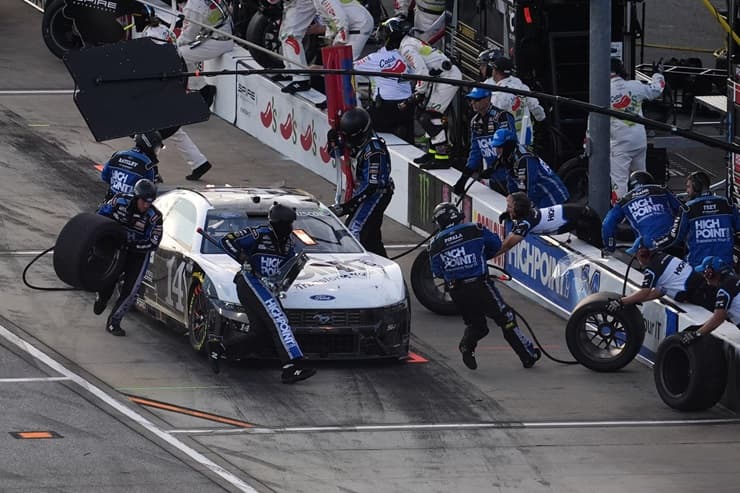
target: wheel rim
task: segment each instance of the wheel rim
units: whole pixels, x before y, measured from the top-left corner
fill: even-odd
[[[60,48],[67,51],[74,50],[82,49],[82,39],[74,32],[74,25],[73,21],[65,17],[62,13],[63,9],[59,9],[53,14],[49,24],[51,37]]]
[[[687,353],[681,349],[675,347],[668,350],[664,357],[661,368],[661,379],[664,387],[672,396],[680,396],[685,392],[689,385],[691,375],[689,358]]]
[[[106,278],[112,276],[117,269],[120,262],[121,252],[119,246],[121,240],[117,237],[105,237],[98,240],[88,254],[88,266],[90,271],[102,273],[101,277]]]
[[[427,269],[429,270],[424,272],[423,281],[423,288],[427,296],[435,299],[440,302],[451,304],[454,303],[449,293],[445,288],[445,284],[444,280],[436,278],[431,274],[431,269]]]
[[[582,352],[587,355],[593,360],[599,360],[603,361],[615,359],[622,355],[626,350],[629,340],[627,329],[624,323],[619,318],[607,313],[597,312],[589,314],[585,317],[584,322],[577,341]]]
[[[201,285],[197,284],[194,289],[189,312],[189,328],[191,343],[194,349],[199,350],[203,348],[209,331],[210,325],[209,317],[210,313],[209,301],[203,290]]]

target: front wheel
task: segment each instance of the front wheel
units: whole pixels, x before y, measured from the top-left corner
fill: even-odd
[[[629,305],[614,313],[607,312],[606,305],[610,298],[620,298],[619,293],[599,292],[586,297],[577,305],[567,323],[566,330],[566,342],[571,353],[580,364],[592,370],[602,372],[611,372],[619,370],[632,361],[639,352],[645,337],[645,328],[642,315],[635,305]]]
[[[429,256],[427,250],[422,250],[416,258],[411,269],[411,281],[412,289],[416,297],[421,304],[432,312],[442,315],[457,315],[458,311],[449,293],[445,288],[445,284],[443,280],[435,278],[432,274]]]
[[[196,281],[191,291],[188,313],[188,332],[190,345],[197,353],[205,353],[209,334],[217,333],[218,325],[220,322],[220,317],[210,301],[200,281]]]

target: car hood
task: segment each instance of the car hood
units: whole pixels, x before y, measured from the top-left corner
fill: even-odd
[[[371,253],[359,254],[308,254],[308,261],[281,301],[285,309],[320,309],[373,308],[385,306],[400,302],[407,296],[401,269],[395,262]],[[239,303],[233,279],[240,266],[226,254],[213,254],[211,255],[199,255],[194,258],[212,282],[220,300],[227,302]]]

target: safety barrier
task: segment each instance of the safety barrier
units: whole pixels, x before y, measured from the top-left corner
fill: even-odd
[[[310,101],[298,95],[290,96],[280,92],[280,87],[263,76],[249,75],[233,77],[218,77],[210,82],[219,86],[215,113],[305,167],[334,183],[336,171],[326,150],[327,116]],[[513,276],[512,288],[567,319],[577,303],[590,293],[601,291],[621,292],[628,265],[616,258],[601,258],[600,250],[568,234],[552,236],[529,235],[502,258],[495,260]],[[389,217],[423,234],[431,231],[431,213],[434,206],[441,201],[454,200],[452,186],[461,174],[454,169],[423,171],[411,161],[423,152],[400,141],[396,136],[384,134],[390,149],[396,192],[386,213]],[[647,330],[639,359],[651,365],[659,343],[666,337],[689,326],[703,323],[710,316],[706,309],[666,299],[643,304],[641,308]],[[481,223],[502,236],[506,233],[496,219],[506,209],[505,198],[479,183],[474,183],[461,205],[466,217]],[[730,375],[724,401],[731,409],[740,410],[737,358],[740,354],[740,331],[733,324],[725,323],[713,333],[724,342]],[[206,70],[258,67],[246,50],[238,48],[233,52],[207,64]],[[629,273],[628,294],[638,289],[642,280],[642,274],[632,269]]]

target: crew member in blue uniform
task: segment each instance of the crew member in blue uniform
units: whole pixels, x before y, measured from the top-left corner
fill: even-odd
[[[475,113],[470,123],[471,133],[469,155],[461,176],[453,187],[453,191],[458,195],[462,195],[465,190],[465,186],[469,178],[477,174],[481,178],[488,178],[491,188],[495,188],[494,183],[506,181],[506,173],[504,169],[500,169],[495,166],[497,156],[492,144],[492,140],[496,131],[500,129],[508,129],[515,133],[516,124],[514,116],[510,113],[495,107],[491,105],[491,90],[476,87],[466,97]]]
[[[614,252],[616,247],[616,238],[617,226],[625,217],[637,236],[659,239],[668,233],[681,208],[681,203],[671,192],[664,187],[657,185],[651,174],[645,171],[635,171],[630,176],[628,182],[628,191],[608,212],[603,222],[602,229],[602,238],[607,251]]]
[[[124,248],[126,252],[119,290],[119,296],[108,318],[106,325],[106,331],[115,336],[125,336],[125,331],[120,327],[120,322],[135,300],[136,295],[142,282],[150,260],[150,253],[158,248],[162,235],[163,219],[161,214],[152,204],[157,192],[155,183],[148,179],[140,179],[134,186],[131,194],[118,194],[99,207],[98,214],[109,217],[124,226],[126,234]],[[96,315],[102,314],[113,294],[116,282],[97,293],[93,309]]]
[[[385,142],[375,134],[368,112],[361,108],[353,108],[345,113],[340,120],[340,131],[338,136],[330,130],[328,140],[332,146],[349,145],[352,158],[356,164],[355,181],[351,200],[344,203],[331,205],[330,209],[338,216],[349,215],[346,223],[350,231],[369,252],[388,257],[383,244],[381,229],[384,213],[393,196],[394,186],[391,176],[391,160]]]
[[[518,191],[525,192],[536,208],[543,208],[565,203],[569,198],[569,192],[560,178],[542,159],[528,151],[517,143],[517,138],[513,131],[507,128],[503,128],[496,131],[490,143],[497,157],[496,167],[506,169],[507,189],[510,194]]]
[[[681,210],[679,215],[665,236],[655,236],[658,246],[665,249],[685,243],[688,251],[687,260],[694,267],[698,265],[708,256],[717,256],[729,265],[733,266],[733,254],[734,236],[736,232],[740,231],[740,215],[734,205],[726,198],[713,194],[709,187],[709,177],[703,172],[693,172],[687,179],[687,190],[690,199]]]
[[[134,135],[135,147],[114,153],[104,166],[101,175],[102,180],[110,185],[105,200],[109,200],[116,194],[131,194],[135,184],[141,179],[156,181],[158,177],[158,153],[163,147],[162,137],[158,131]]]
[[[737,326],[740,326],[740,286],[740,281],[733,271],[732,264],[725,261],[721,256],[708,256],[696,267],[696,271],[703,274],[707,284],[717,289],[714,304],[714,310],[710,318],[699,327],[687,329],[681,333],[681,340],[686,345],[694,343],[701,337],[712,332],[724,322],[729,321]]]
[[[534,208],[529,198],[524,192],[516,192],[507,196],[507,211],[499,215],[499,223],[509,220],[513,223],[509,233],[504,240],[498,255],[506,252],[523,240],[526,235],[531,233],[539,235],[560,234],[574,231],[577,237],[598,248],[602,248],[600,231],[601,227],[601,220],[597,213],[587,206],[574,204],[561,204],[543,208]]]
[[[272,336],[276,350],[282,364],[281,382],[286,383],[294,383],[309,378],[315,374],[317,370],[305,366],[304,356],[278,298],[267,286],[263,279],[277,274],[281,266],[297,254],[291,236],[296,215],[295,210],[276,202],[270,209],[268,215],[268,225],[247,228],[234,232],[227,233],[220,241],[221,245],[228,254],[242,262],[242,269],[234,279],[239,300],[247,312],[250,320],[260,323]],[[224,348],[218,341],[209,340],[209,351],[213,350],[211,358],[217,361]],[[216,339],[222,334],[215,334]]]
[[[526,369],[532,367],[542,354],[518,327],[513,310],[505,302],[488,273],[487,260],[495,256],[502,244],[500,238],[481,224],[473,223],[462,223],[464,217],[456,206],[448,202],[442,202],[435,207],[432,218],[440,230],[428,246],[432,272],[435,277],[443,279],[448,285],[450,294],[466,325],[465,331],[459,345],[464,364],[471,369],[477,369],[475,354],[477,342],[489,333],[485,317],[490,316],[501,328],[505,339],[518,356]]]

